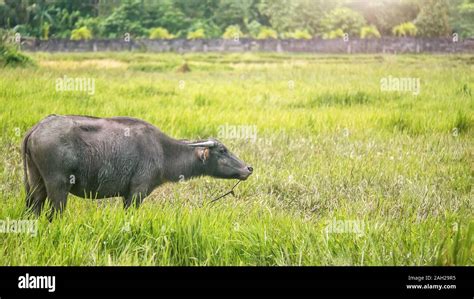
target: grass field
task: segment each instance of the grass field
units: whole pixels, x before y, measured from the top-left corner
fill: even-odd
[[[49,224],[45,214],[38,219],[36,235],[25,233],[0,233],[0,265],[474,265],[473,175],[474,171],[474,55],[418,56],[364,55],[342,56],[296,54],[167,54],[121,53],[53,54],[33,54],[37,67],[0,69],[0,121],[2,132],[0,143],[0,221],[24,219],[25,194],[23,189],[20,144],[25,131],[48,114],[83,114],[97,116],[125,115],[147,120],[173,137],[194,139],[218,135],[220,126],[256,126],[256,140],[219,137],[236,154],[255,168],[254,174],[236,188],[236,197],[227,197],[211,205],[209,201],[218,194],[226,192],[235,182],[206,178],[161,186],[136,210],[124,211],[120,199],[92,200],[70,196],[65,214]],[[420,93],[381,90],[381,79],[389,76],[420,78]],[[65,76],[72,78],[91,78],[95,80],[95,93],[56,90],[56,80]],[[191,72],[178,71],[186,60]]]

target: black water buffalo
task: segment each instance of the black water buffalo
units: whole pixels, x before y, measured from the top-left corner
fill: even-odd
[[[51,202],[52,214],[63,211],[66,205],[68,193],[83,197],[101,198],[121,196],[127,209],[132,203],[138,207],[143,200],[147,196],[158,186],[166,182],[173,182],[204,175],[220,178],[246,180],[254,169],[233,155],[222,143],[213,139],[194,142],[176,140],[166,135],[154,126],[142,120],[126,117],[99,118],[95,117],[70,115],[50,115],[42,120],[29,130],[22,143],[22,152],[24,171],[24,180],[27,196],[27,208],[39,216],[47,196]]]

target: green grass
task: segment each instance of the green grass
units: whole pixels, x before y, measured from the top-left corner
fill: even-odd
[[[236,197],[227,197],[210,206],[209,200],[232,187],[233,182],[207,178],[160,186],[139,209],[125,212],[119,199],[93,200],[70,196],[67,209],[61,218],[49,223],[44,215],[39,218],[37,235],[0,233],[0,265],[474,265],[473,173],[474,89],[473,55],[417,55],[397,56],[385,55],[231,54],[190,54],[102,53],[54,54],[32,53],[37,67],[0,69],[0,160],[0,219],[24,219],[24,196],[19,142],[27,129],[48,114],[84,114],[98,116],[128,115],[149,121],[176,138],[198,139],[217,135],[220,125],[256,125],[259,138],[254,142],[238,139],[220,138],[236,154],[255,168],[255,174],[236,188]],[[417,97],[410,92],[381,92],[380,79],[388,76],[421,78],[421,92]],[[55,91],[56,78],[65,76],[95,78],[95,94]],[[331,233],[326,230],[328,224],[339,220],[361,224],[363,233]],[[183,73],[176,71],[186,62],[192,71]]]

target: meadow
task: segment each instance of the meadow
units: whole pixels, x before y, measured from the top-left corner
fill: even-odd
[[[36,62],[34,67],[0,69],[0,220],[34,218],[24,214],[25,198],[20,150],[21,138],[31,126],[49,114],[82,114],[96,116],[130,116],[147,120],[172,137],[194,139],[216,136],[237,155],[254,167],[254,174],[235,189],[235,197],[229,196],[210,204],[212,198],[227,191],[236,182],[205,178],[160,186],[138,210],[123,211],[121,199],[83,199],[70,195],[66,212],[50,224],[44,213],[38,220],[36,233],[0,233],[0,265],[474,265],[474,220],[473,216],[474,130],[474,55],[323,55],[260,53],[223,54],[217,53],[172,54],[126,53],[36,53],[31,55]],[[419,93],[381,90],[381,79],[390,77],[421,79]],[[95,93],[56,90],[57,79],[65,77],[95,79]],[[218,136],[221,126],[252,126],[258,132],[255,139]]]

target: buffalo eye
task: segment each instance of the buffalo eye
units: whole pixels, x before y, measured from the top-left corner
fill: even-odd
[[[224,154],[226,153],[226,149],[225,148],[221,148],[220,150],[219,148],[219,153]]]

